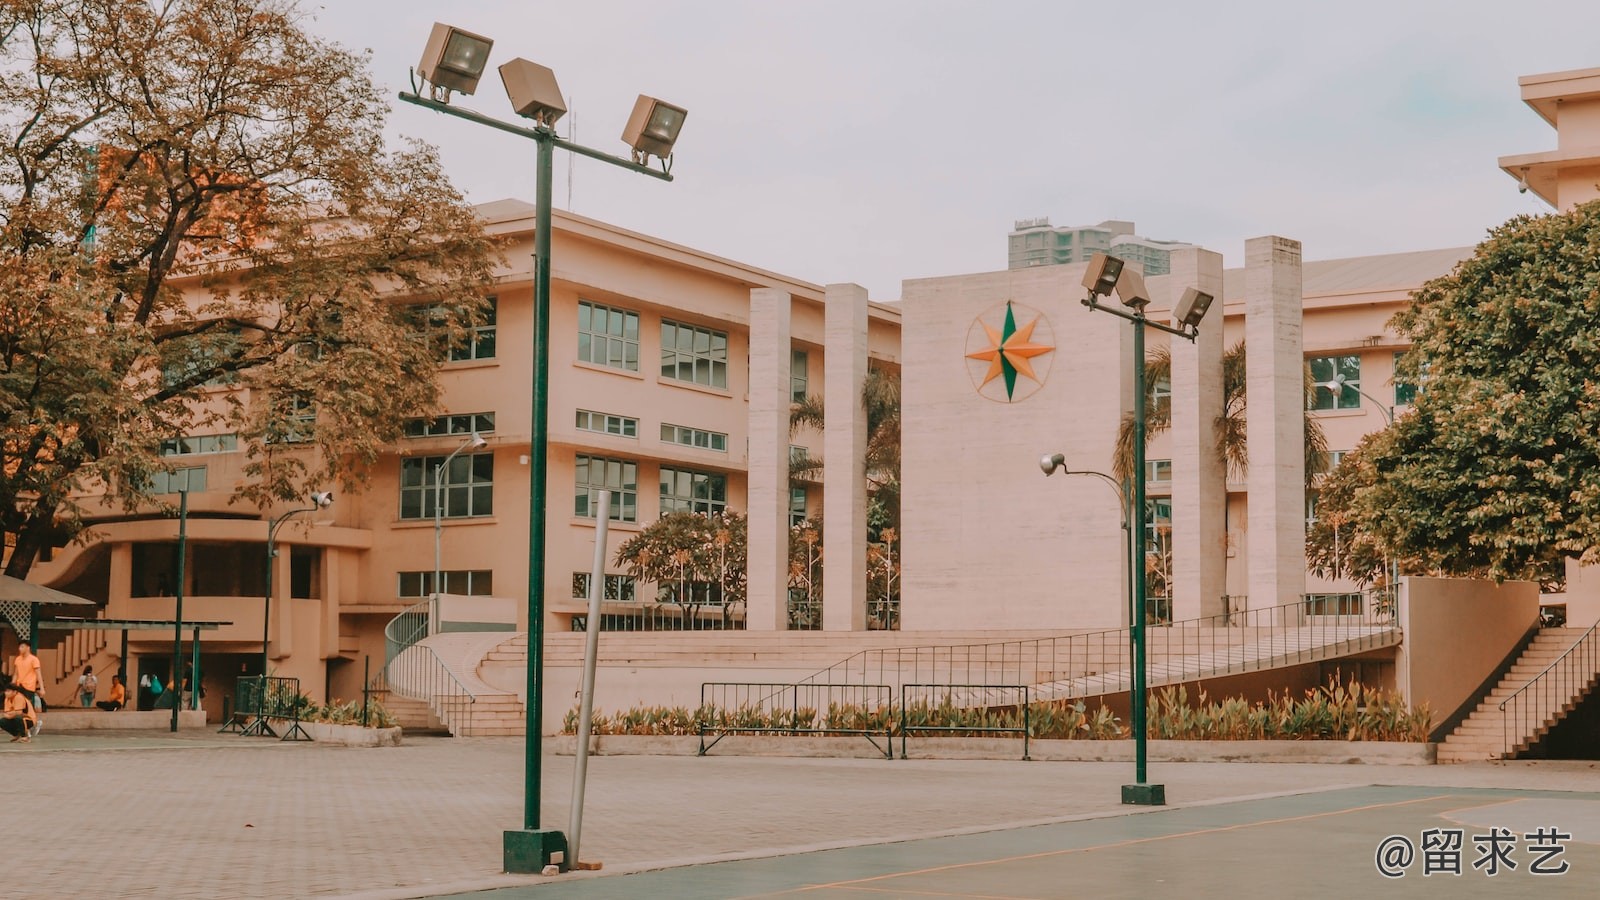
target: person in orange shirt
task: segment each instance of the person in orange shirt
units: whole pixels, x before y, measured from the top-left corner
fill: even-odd
[[[125,689],[120,674],[113,674],[109,700],[99,701],[95,704],[102,710],[113,711],[121,709],[125,703]]]
[[[29,734],[35,719],[34,706],[22,691],[12,686],[8,686],[5,691],[3,711],[0,711],[0,729],[13,735],[12,742],[30,742]]]
[[[38,657],[32,653],[31,645],[27,640],[19,643],[17,653],[13,660],[12,679],[14,688],[25,693],[35,708],[43,708],[41,693],[42,687],[41,667]]]

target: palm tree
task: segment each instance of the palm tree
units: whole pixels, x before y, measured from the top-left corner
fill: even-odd
[[[862,390],[862,402],[867,418],[867,442],[863,464],[868,483],[869,507],[868,512],[869,528],[874,536],[887,527],[898,528],[901,481],[901,386],[899,374],[872,367],[865,379]],[[791,434],[806,426],[821,431],[826,423],[822,396],[809,395],[792,405],[790,421]],[[790,475],[792,482],[803,483],[813,480],[823,470],[823,459],[808,454],[791,460]]]

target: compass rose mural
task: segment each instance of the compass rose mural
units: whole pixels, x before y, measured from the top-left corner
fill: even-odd
[[[1041,311],[1008,301],[978,316],[969,329],[966,357],[975,388],[984,398],[1007,403],[1024,400],[1042,387],[1047,376],[1055,348],[1053,330]]]

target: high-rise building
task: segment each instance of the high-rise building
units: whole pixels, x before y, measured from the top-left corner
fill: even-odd
[[[1107,220],[1091,226],[1054,227],[1046,217],[1016,221],[1008,240],[1008,269],[1020,269],[1044,265],[1063,265],[1085,262],[1099,251],[1139,264],[1146,275],[1163,275],[1170,271],[1170,251],[1193,246],[1182,242],[1156,240],[1136,235],[1132,221]]]

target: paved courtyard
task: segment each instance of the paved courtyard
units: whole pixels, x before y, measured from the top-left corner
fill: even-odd
[[[1024,863],[1008,864],[1006,847],[1114,839],[1137,820],[1149,828],[1189,827],[1173,815],[1209,815],[1184,809],[1127,816],[1117,789],[1131,774],[1128,764],[958,760],[800,759],[720,757],[592,757],[582,855],[606,866],[598,875],[508,876],[499,872],[502,830],[521,824],[521,739],[412,738],[399,748],[352,749],[209,734],[50,734],[29,745],[0,745],[0,769],[9,780],[6,834],[23,835],[30,866],[19,897],[422,897],[517,886],[540,886],[526,896],[624,896],[629,883],[616,875],[672,866],[1019,829],[962,852],[989,861],[980,881],[999,893]],[[1593,762],[1423,767],[1183,763],[1151,765],[1174,807],[1219,810],[1218,802],[1308,792],[1379,785],[1600,792],[1600,768]],[[566,829],[573,759],[546,759],[544,825]],[[676,872],[679,896],[737,896],[719,889],[719,866]],[[1353,832],[1353,843],[1364,847],[1365,876],[1387,820],[1369,815]],[[1245,860],[1257,852],[1252,834],[1220,831],[1218,847]],[[928,883],[908,881],[872,889],[880,896],[926,892]],[[810,886],[838,881],[821,869],[806,875]],[[1592,891],[1598,880],[1592,862],[1580,882]],[[809,867],[821,857],[792,857]]]

